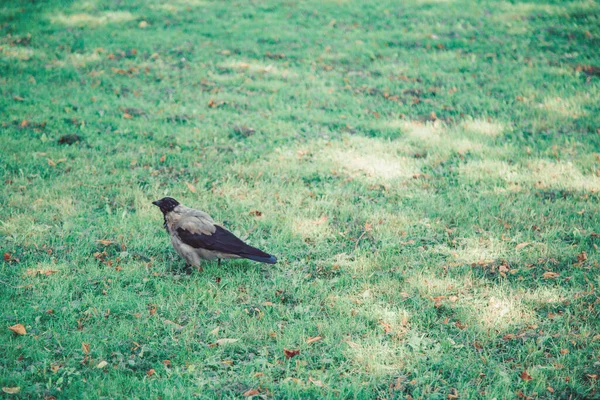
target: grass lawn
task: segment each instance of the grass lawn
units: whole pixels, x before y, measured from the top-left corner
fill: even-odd
[[[600,4],[595,1],[468,1],[464,0],[350,1],[81,0],[44,2],[19,0],[0,3],[0,255],[0,385],[2,398],[112,398],[169,399],[206,398],[507,399],[520,398],[565,399],[600,398],[600,256]],[[150,202],[166,195],[207,212],[239,236],[281,260],[273,266],[238,260],[206,263],[203,271],[185,271],[162,226],[162,214]],[[26,335],[9,330],[20,323]]]

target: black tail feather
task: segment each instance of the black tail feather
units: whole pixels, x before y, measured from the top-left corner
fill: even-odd
[[[268,255],[268,253],[266,257],[256,255],[246,254],[241,254],[239,255],[243,257],[254,261],[270,264],[274,264],[278,261],[276,257],[272,255]]]

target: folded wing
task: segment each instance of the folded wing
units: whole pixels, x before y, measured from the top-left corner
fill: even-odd
[[[202,233],[197,230],[194,232],[183,227],[179,227],[175,230],[182,242],[195,248],[200,248],[227,254],[232,254],[255,261],[272,264],[276,263],[277,259],[273,256],[246,244],[230,232],[218,225],[214,225],[214,232],[210,233]]]

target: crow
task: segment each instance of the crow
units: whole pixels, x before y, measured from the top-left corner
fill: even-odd
[[[199,267],[202,260],[212,260],[217,259],[220,265],[221,259],[244,258],[262,263],[273,264],[277,263],[277,258],[245,243],[233,234],[221,226],[216,224],[210,216],[205,212],[187,207],[170,197],[165,197],[152,203],[160,208],[164,218],[164,226],[170,236],[172,244],[177,253],[185,259],[190,265]]]

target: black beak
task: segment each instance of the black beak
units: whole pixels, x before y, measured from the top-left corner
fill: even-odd
[[[157,201],[153,201],[152,204],[158,206],[160,206],[160,200],[155,200]]]

